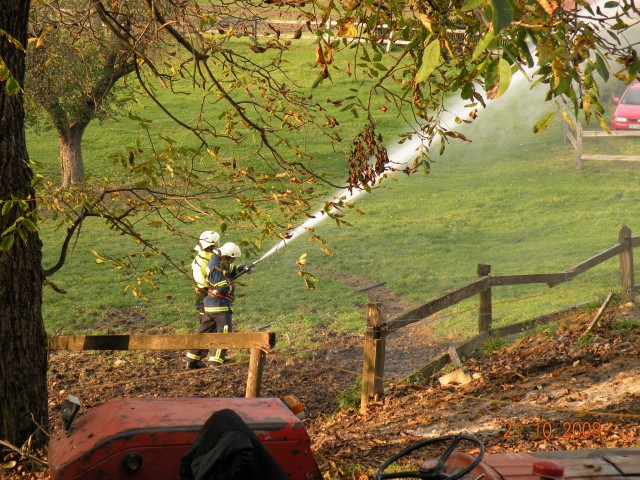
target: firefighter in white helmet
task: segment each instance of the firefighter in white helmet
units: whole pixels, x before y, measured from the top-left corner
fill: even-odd
[[[204,305],[203,301],[207,294],[208,287],[206,278],[208,274],[207,267],[214,250],[218,248],[220,236],[217,232],[206,230],[200,235],[198,244],[193,248],[197,253],[192,263],[192,274],[195,285],[195,305],[200,317],[204,314]]]
[[[246,265],[237,266],[233,264],[236,259],[241,257],[241,249],[234,243],[224,243],[218,250],[214,251],[207,267],[208,271],[207,281],[208,285],[208,294],[204,299],[204,314],[201,319],[200,325],[196,333],[223,333],[232,332],[232,304],[234,300],[234,278],[241,273],[249,272],[250,267]],[[205,367],[207,365],[202,361],[207,358],[208,350],[190,350],[187,354],[187,369],[196,369]],[[219,349],[207,359],[216,366],[223,364],[226,353],[226,350]]]

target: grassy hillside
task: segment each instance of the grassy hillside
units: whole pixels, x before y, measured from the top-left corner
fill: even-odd
[[[574,150],[562,138],[561,126],[558,122],[544,135],[530,134],[534,122],[552,106],[535,95],[526,97],[522,88],[493,104],[480,117],[477,124],[465,131],[474,142],[452,144],[433,166],[431,174],[401,177],[357,202],[367,215],[353,219],[354,228],[338,228],[328,223],[318,227],[317,232],[329,238],[336,257],[328,257],[316,252],[310,254],[311,262],[318,268],[352,273],[370,278],[372,283],[383,281],[397,294],[411,302],[418,303],[474,279],[477,263],[490,264],[495,275],[561,272],[615,244],[622,224],[638,231],[637,208],[640,198],[638,165],[589,162],[582,171],[576,171]],[[551,289],[544,285],[498,288],[493,291],[495,323],[511,323],[584,301],[601,301],[608,291],[619,289],[618,263],[615,258],[570,282]],[[470,332],[476,325],[476,298],[442,313],[441,332]],[[636,139],[615,139],[609,149],[640,153]],[[289,247],[295,251],[310,248],[299,244]],[[279,269],[274,259],[267,261],[274,270]]]
[[[532,135],[532,124],[554,106],[522,85],[481,113],[476,123],[463,131],[474,141],[449,144],[443,157],[435,156],[430,175],[397,176],[372,193],[359,197],[357,205],[366,215],[347,215],[353,227],[338,227],[331,220],[321,223],[315,231],[328,240],[333,257],[320,251],[318,245],[301,238],[262,261],[251,276],[246,276],[236,304],[236,325],[245,330],[269,324],[286,339],[294,341],[292,325],[312,326],[319,323],[336,329],[363,330],[365,297],[320,273],[326,270],[369,278],[372,284],[384,281],[393,292],[409,302],[419,303],[475,278],[476,263],[490,263],[494,275],[560,272],[616,243],[620,227],[626,223],[636,234],[640,229],[636,211],[640,198],[639,165],[589,162],[582,171],[576,171],[574,150],[562,140],[561,127],[557,121],[545,135]],[[65,268],[51,279],[68,292],[65,296],[46,291],[44,311],[48,332],[100,331],[111,316],[121,313],[141,315],[184,332],[195,329],[190,279],[178,272],[160,281],[159,290],[146,302],[130,297],[106,267],[95,263],[91,250],[114,253],[130,246],[126,239],[111,238],[99,222],[88,222]],[[620,288],[616,258],[569,283],[551,289],[542,285],[494,289],[494,321],[499,324],[517,321],[583,301],[601,300],[608,291]],[[110,167],[105,155],[141,136],[131,123],[120,121],[91,125],[86,135],[87,170],[106,174]],[[438,326],[443,333],[470,333],[476,326],[475,299],[442,313]],[[50,172],[57,168],[55,138],[30,136],[29,153],[41,159]],[[319,280],[316,290],[307,290],[296,273],[295,260],[304,252]],[[353,83],[337,78],[335,83],[319,89],[314,95],[322,99],[344,96]],[[57,256],[58,234],[45,229],[45,267]],[[318,154],[338,176],[344,158],[338,153],[327,151]],[[194,240],[169,246],[178,258],[189,264]],[[638,150],[635,139],[617,139],[603,148],[629,152]],[[362,120],[344,117],[345,139],[362,126]],[[389,134],[404,127],[391,116],[383,127]],[[209,225],[193,225],[189,233],[195,237]],[[233,241],[238,233],[231,230],[222,241]],[[318,153],[328,146],[318,142]]]

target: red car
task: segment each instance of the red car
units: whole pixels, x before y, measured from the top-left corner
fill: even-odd
[[[614,97],[613,102],[617,104],[612,117],[611,126],[613,131],[619,130],[640,129],[640,82],[635,81],[628,86],[621,98]]]

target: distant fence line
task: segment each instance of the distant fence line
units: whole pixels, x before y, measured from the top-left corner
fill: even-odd
[[[583,130],[582,126],[579,120],[574,117],[569,108],[568,104],[564,104],[558,103],[558,113],[567,120],[563,123],[564,135],[567,141],[572,144],[576,152],[576,170],[582,170],[585,161],[609,161],[632,162],[640,162],[640,155],[625,155],[594,153],[595,154],[584,153],[583,138],[611,138],[640,137],[640,130],[621,130],[608,132],[603,130]]]
[[[584,161],[610,161],[633,162],[640,162],[640,155],[628,155],[606,154],[588,154],[584,153],[583,138],[610,138],[633,137],[640,137],[640,130],[635,130],[613,131],[609,132],[603,131],[595,131],[583,130],[578,122],[575,133],[575,137],[568,129],[565,133],[566,137],[572,144],[576,151],[576,170],[582,169],[584,165]]]
[[[262,383],[263,372],[267,353],[271,352],[276,342],[275,333],[249,332],[241,333],[209,333],[182,335],[90,335],[66,336],[53,336],[48,339],[48,351],[126,350],[155,350],[225,349],[250,349],[250,356],[245,397],[250,398],[259,397]]]
[[[239,15],[226,14],[221,16],[212,27],[224,30],[232,29],[254,37],[262,35],[273,35],[277,30],[280,34],[280,28],[284,28],[285,32],[281,32],[285,36],[305,27],[308,23],[308,19],[297,20],[251,16],[246,17]],[[357,22],[353,25],[357,30],[357,35],[349,37],[339,36],[350,41],[361,42],[374,42],[384,45],[387,53],[394,46],[406,46],[412,42],[397,38],[398,30],[385,23],[377,25],[370,32],[366,23]],[[337,21],[329,17],[322,25],[317,18],[311,20],[316,27],[329,31],[340,26]],[[462,29],[448,32],[449,38],[462,43],[468,34]],[[329,33],[325,33],[323,37],[328,43],[333,38]]]
[[[563,272],[556,273],[500,276],[490,276],[491,265],[478,264],[477,269],[478,279],[451,290],[419,306],[406,311],[387,321],[381,321],[380,303],[371,303],[367,304],[366,329],[364,338],[363,371],[361,393],[361,411],[365,411],[371,400],[381,398],[383,394],[383,386],[385,355],[385,339],[388,334],[400,328],[422,320],[442,310],[478,294],[478,335],[465,344],[465,354],[480,346],[489,334],[505,335],[521,331],[541,318],[492,331],[492,287],[542,283],[552,287],[571,280],[580,274],[615,256],[619,256],[621,287],[621,300],[632,301],[636,289],[634,282],[633,249],[640,246],[640,236],[632,237],[630,228],[623,226],[619,233],[619,243],[591,257]]]

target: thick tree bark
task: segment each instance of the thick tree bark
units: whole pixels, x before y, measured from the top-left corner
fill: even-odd
[[[87,125],[86,123],[77,123],[70,128],[58,129],[61,168],[62,182],[62,187],[68,189],[74,184],[83,181],[84,177],[84,166],[82,154],[82,138]]]
[[[11,249],[0,254],[0,438],[20,446],[34,433],[39,431],[37,424],[47,425],[47,347],[41,307],[42,299],[42,245],[37,233],[22,227],[24,241],[18,234]],[[0,232],[21,221],[20,217],[30,218],[36,210],[35,192],[31,185],[33,174],[28,164],[24,125],[24,100],[21,94],[7,94],[4,82],[0,82],[0,179],[0,205],[11,199],[20,199],[25,201],[23,208],[15,204],[0,217]],[[3,0],[0,12],[0,55],[15,80],[24,86],[25,63],[28,17],[30,2],[23,0]],[[36,444],[45,439],[36,436]],[[15,46],[15,40],[21,43],[21,47]]]

